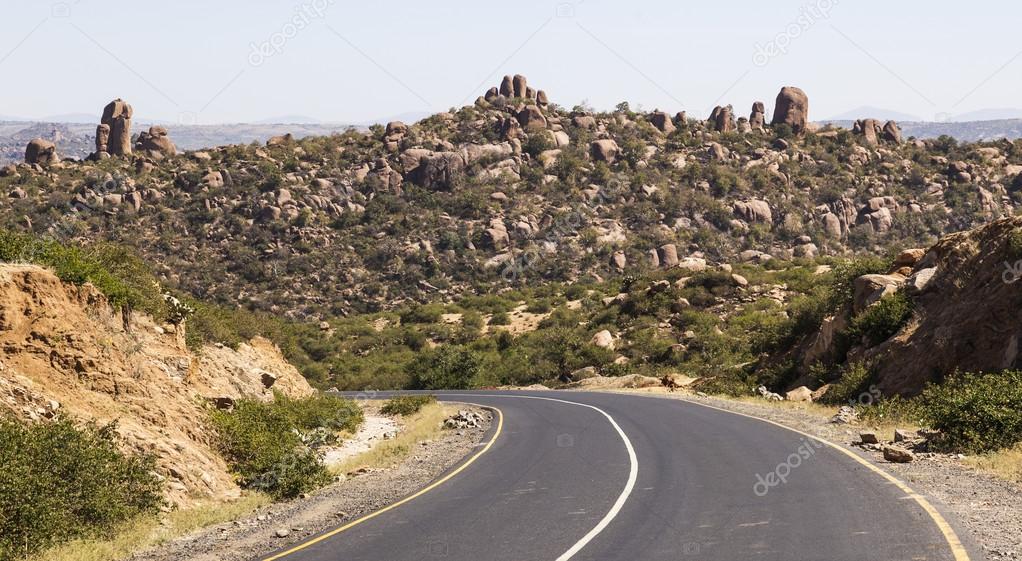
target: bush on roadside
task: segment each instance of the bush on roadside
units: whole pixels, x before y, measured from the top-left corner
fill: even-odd
[[[316,450],[319,446],[336,440],[336,431],[342,430],[355,431],[363,420],[361,409],[352,401],[321,395],[298,399],[292,399],[277,392],[274,402],[266,403],[249,399],[239,400],[231,411],[211,411],[211,420],[217,434],[217,447],[239,479],[239,484],[244,487],[262,490],[277,499],[291,498],[329,482],[329,475]]]
[[[875,388],[871,388],[874,381],[874,373],[869,365],[861,362],[846,365],[838,378],[820,400],[824,403],[836,405],[854,404],[862,404],[865,397],[870,402],[877,397]]]
[[[151,456],[128,456],[120,451],[114,425],[100,426],[90,424],[78,427],[68,419],[53,422],[29,424],[0,420],[0,556],[0,561],[17,559],[47,547],[78,538],[98,537],[109,534],[119,524],[138,515],[157,513],[164,504],[160,479],[155,473],[155,459]]]
[[[418,412],[425,406],[436,402],[436,397],[432,395],[414,395],[410,396],[400,396],[389,399],[381,409],[382,413],[390,415],[397,415],[406,416],[414,414]]]
[[[931,427],[941,432],[941,445],[948,450],[977,453],[997,450],[1010,447],[1022,441],[1022,371],[1006,371],[993,373],[956,374],[948,378],[943,384],[928,386],[921,396],[922,415]]]

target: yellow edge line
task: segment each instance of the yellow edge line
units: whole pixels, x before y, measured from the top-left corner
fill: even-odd
[[[949,545],[956,561],[971,561],[967,552],[955,531],[935,507],[925,498],[899,479],[853,452],[840,445],[831,442],[825,439],[771,420],[710,405],[687,399],[682,399],[684,402],[752,419],[780,427],[820,442],[843,453],[874,472],[880,475],[903,491],[920,505],[923,510],[931,517]]]
[[[401,506],[427,493],[443,484],[462,472],[490,449],[501,433],[503,425],[503,413],[499,408],[491,406],[484,407],[496,411],[498,418],[496,431],[492,437],[481,450],[452,472],[412,495],[381,509],[371,513],[301,544],[283,552],[264,559],[264,561],[273,561],[298,552],[341,533],[353,527]]]

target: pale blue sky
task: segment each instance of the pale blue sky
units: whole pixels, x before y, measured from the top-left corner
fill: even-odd
[[[960,114],[987,108],[1022,107],[1022,42],[1018,33],[1022,4],[977,0],[966,2],[905,0],[705,1],[516,0],[512,2],[382,0],[354,2],[342,0],[183,0],[157,2],[140,0],[0,0],[3,16],[0,20],[0,115],[34,117],[71,113],[97,113],[114,96],[131,101],[139,118],[206,123],[252,121],[283,115],[305,115],[328,121],[358,122],[410,112],[435,112],[472,101],[507,73],[523,73],[555,102],[570,107],[584,100],[598,108],[609,108],[623,100],[648,109],[683,110],[703,117],[716,103],[732,103],[743,114],[757,98],[771,107],[781,85],[799,85],[809,93],[813,119],[829,118],[860,106],[881,107],[930,119],[939,114]],[[280,38],[291,34],[271,56],[253,55],[253,46]],[[302,30],[287,27],[303,4],[322,8],[319,16],[306,10]],[[762,52],[771,42],[786,43],[786,54]]]

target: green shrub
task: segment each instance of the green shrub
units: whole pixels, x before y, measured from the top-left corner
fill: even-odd
[[[1022,440],[1022,371],[1006,371],[997,373],[965,374],[954,374],[942,384],[928,386],[921,396],[922,415],[930,426],[942,432],[941,445],[950,450],[978,453],[1010,447]]]
[[[381,409],[382,414],[395,415],[407,416],[418,412],[425,406],[436,402],[436,397],[432,395],[412,395],[410,396],[400,396],[389,399]]]
[[[336,431],[343,430],[355,431],[363,419],[361,409],[352,401],[321,395],[300,399],[291,399],[277,392],[274,402],[266,403],[249,399],[239,400],[231,411],[211,411],[211,420],[217,434],[217,446],[244,487],[263,490],[278,499],[291,498],[329,482],[329,475],[316,450],[319,445],[336,441]]]
[[[734,397],[740,397],[754,395],[755,391],[755,382],[743,378],[732,376],[713,376],[700,382],[698,386],[699,391],[709,394],[722,395]]]
[[[1022,258],[1022,230],[1014,228],[1008,236],[1006,248],[1006,255],[1008,259],[1018,259]],[[1022,181],[1022,173],[1014,180],[1018,182]]]
[[[910,318],[914,307],[913,302],[905,292],[898,292],[883,298],[853,318],[846,334],[853,343],[861,341],[869,347],[874,346],[888,339],[900,330]]]
[[[472,350],[462,346],[445,345],[421,355],[409,365],[409,370],[412,380],[412,389],[438,390],[443,389],[464,389],[472,387],[482,371],[480,357]]]
[[[438,323],[441,319],[444,309],[442,305],[436,304],[427,304],[414,307],[402,313],[400,317],[403,324],[423,324]]]
[[[880,399],[866,405],[857,406],[857,411],[859,419],[867,424],[895,423],[904,424],[920,424],[923,416],[920,404],[917,400],[905,399],[899,396],[888,398]]]
[[[506,312],[497,312],[492,315],[489,323],[492,325],[499,326],[510,325],[511,321],[510,315]]]
[[[155,514],[164,504],[160,479],[154,472],[156,462],[152,456],[128,456],[120,452],[115,427],[90,425],[77,427],[69,420],[64,419],[49,423],[24,424],[0,420],[0,537],[0,560],[7,561],[68,540],[108,535],[119,524],[138,515]]]
[[[850,403],[854,404],[863,402],[863,396],[870,396],[869,402],[878,397],[871,387],[876,376],[868,364],[858,362],[846,366],[837,381],[833,384],[820,400],[828,404],[842,405]]]

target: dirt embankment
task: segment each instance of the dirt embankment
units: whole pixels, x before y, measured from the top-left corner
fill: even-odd
[[[183,327],[158,324],[143,314],[125,316],[111,308],[104,296],[91,286],[67,285],[46,269],[25,265],[0,265],[0,413],[24,419],[41,419],[61,415],[103,423],[115,421],[129,449],[157,454],[160,474],[167,479],[168,499],[183,506],[198,498],[230,498],[239,492],[223,460],[212,449],[205,408],[212,399],[248,397],[271,400],[273,389],[297,397],[315,391],[270,341],[258,339],[234,349],[212,345],[194,353],[185,346]]]

